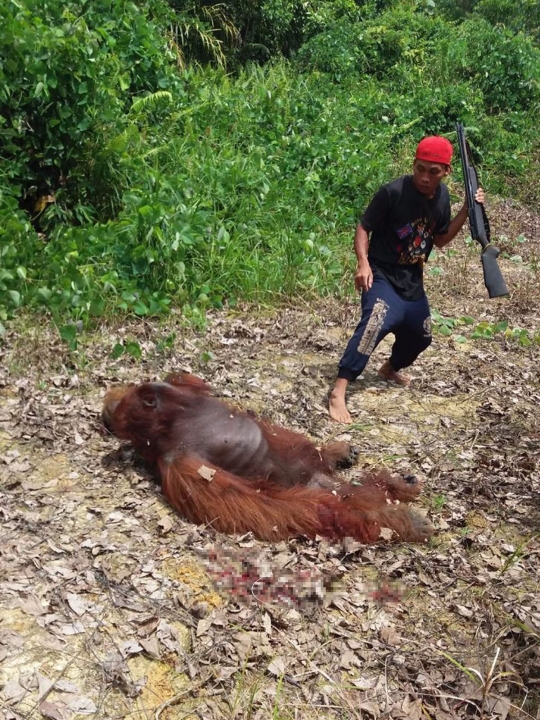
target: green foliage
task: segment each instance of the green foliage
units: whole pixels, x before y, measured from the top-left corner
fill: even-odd
[[[532,109],[538,106],[540,98],[540,50],[531,39],[522,34],[515,34],[499,26],[493,27],[487,21],[480,18],[470,18],[459,26],[457,39],[449,46],[447,57],[449,72],[471,82],[481,92],[488,110],[492,112]]]
[[[538,41],[540,38],[540,4],[535,0],[520,0],[518,3],[513,0],[480,0],[475,7],[475,12],[480,16],[487,20],[491,25],[502,25],[511,30],[519,32],[524,32],[529,34]]]
[[[314,68],[331,72],[336,64],[342,63],[347,72],[364,72],[382,77],[393,73],[401,63],[405,67],[414,67],[419,71],[433,67],[434,55],[439,49],[438,45],[448,33],[449,24],[430,12],[429,4],[408,0],[390,4],[380,12],[374,12],[373,7],[366,4],[357,15],[356,22],[352,21],[351,13],[344,13],[342,18],[334,20],[305,42],[298,55],[304,69]],[[354,62],[345,63],[346,58],[354,58]]]
[[[431,504],[433,511],[438,512],[440,511],[447,505],[448,501],[447,497],[443,494],[438,494],[431,497]]]
[[[510,340],[516,340],[521,346],[526,347],[531,345],[540,343],[540,333],[531,333],[525,329],[516,327],[510,328],[507,320],[492,323],[487,321],[482,321],[478,323],[471,316],[464,316],[457,318],[444,317],[438,311],[432,310],[432,319],[434,332],[444,336],[452,336],[455,341],[461,343],[465,342],[469,339],[476,340],[476,339],[491,340],[497,337],[503,337]],[[454,332],[461,326],[469,326],[472,331],[467,336]]]
[[[437,10],[447,17],[453,20],[463,19],[473,12],[479,0],[436,0],[436,6]]]
[[[239,39],[239,32],[226,6],[222,3],[210,4],[201,0],[186,2],[182,0],[168,0],[169,13],[162,7],[159,15],[169,20],[178,63],[181,68],[185,68],[190,62],[212,63],[220,67],[225,67],[227,60],[226,51],[237,47]]]
[[[26,306],[52,315],[64,340],[74,348],[86,322],[117,312],[143,316],[167,313],[173,305],[181,308],[185,317],[202,326],[208,309],[244,299],[272,301],[276,296],[345,292],[344,274],[350,269],[353,228],[364,206],[380,184],[409,169],[415,143],[426,133],[452,134],[457,119],[464,121],[486,186],[490,191],[511,192],[534,202],[540,192],[531,178],[540,163],[535,126],[538,103],[539,49],[529,35],[514,35],[502,25],[503,0],[471,4],[466,21],[452,23],[425,0],[306,2],[287,0],[240,1],[225,5],[179,0],[141,0],[135,4],[118,0],[74,0],[54,4],[49,0],[7,0],[0,8],[0,321]],[[465,339],[450,319],[433,319],[439,331]],[[128,344],[115,350],[136,357],[137,349]],[[263,67],[240,61],[273,59]],[[525,342],[525,335],[514,328],[509,336]],[[497,27],[485,19],[497,9]],[[486,337],[491,328],[475,328]]]
[[[58,192],[57,203],[66,221],[85,222],[93,219],[92,187],[85,186],[94,149],[109,135],[116,132],[122,121],[123,109],[128,106],[131,95],[143,92],[150,87],[165,88],[171,85],[171,56],[165,40],[137,5],[116,0],[84,0],[61,3],[44,0],[7,1],[0,5],[0,116],[0,142],[2,157],[14,185],[18,185],[26,206],[32,213],[40,210],[39,198]]]
[[[316,70],[330,74],[334,79],[339,80],[345,75],[354,73],[358,74],[366,71],[368,63],[366,53],[362,42],[363,34],[360,26],[352,24],[346,21],[342,21],[325,31],[317,34],[302,46],[296,57],[299,68],[305,71]]]
[[[369,2],[355,2],[355,0],[323,0],[320,2],[312,2],[304,3],[305,19],[304,27],[305,37],[307,39],[344,21],[351,23],[355,23],[368,16],[374,13],[375,9],[374,4]]]
[[[142,356],[142,350],[139,343],[136,341],[129,341],[130,340],[117,343],[113,348],[111,355],[113,359],[117,359],[123,355],[129,355],[134,359],[139,361]]]

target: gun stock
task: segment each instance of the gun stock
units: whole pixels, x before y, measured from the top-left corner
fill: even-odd
[[[467,200],[469,221],[472,238],[482,246],[481,257],[485,284],[490,298],[494,298],[508,295],[508,290],[498,264],[497,259],[500,253],[499,249],[491,244],[489,222],[483,206],[474,199],[479,186],[478,178],[476,170],[470,159],[469,147],[465,137],[464,126],[457,122],[456,127]]]

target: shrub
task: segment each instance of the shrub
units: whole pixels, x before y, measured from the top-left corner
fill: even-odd
[[[27,0],[23,3],[8,0],[0,6],[0,140],[3,159],[9,162],[11,181],[18,186],[26,208],[33,212],[40,209],[40,198],[53,194],[60,188],[69,199],[64,205],[67,213],[75,203],[82,201],[87,207],[70,219],[80,222],[94,215],[88,203],[89,188],[82,199],[80,185],[87,173],[85,160],[90,154],[86,148],[96,149],[105,138],[118,132],[125,107],[129,107],[131,95],[143,92],[150,87],[167,87],[170,83],[170,55],[165,41],[137,5],[119,0],[84,0],[59,3],[52,0]]]
[[[469,81],[482,92],[485,104],[490,112],[498,112],[506,110],[531,110],[537,105],[540,98],[540,49],[526,36],[520,33],[516,35],[502,27],[493,27],[487,21],[480,18],[470,18],[459,26],[457,39],[449,47],[448,57],[449,73]]]
[[[426,133],[452,133],[456,119],[466,123],[485,187],[534,199],[539,192],[530,179],[539,160],[536,148],[535,105],[537,101],[538,49],[529,41],[474,16],[458,26],[443,19],[422,0],[324,3],[303,6],[303,32],[315,32],[292,63],[277,60],[263,67],[251,64],[233,74],[192,64],[182,71],[173,68],[165,23],[172,9],[162,0],[142,0],[137,6],[120,0],[74,1],[49,6],[48,0],[9,1],[0,7],[1,27],[0,138],[4,160],[0,172],[0,320],[24,305],[48,310],[59,323],[71,319],[64,336],[73,342],[74,322],[117,311],[143,315],[167,312],[172,303],[199,318],[208,304],[219,305],[242,298],[271,300],[278,294],[344,292],[343,272],[351,263],[354,224],[374,191],[397,174],[409,170],[415,143]],[[264,3],[265,12],[273,7],[275,25],[285,29],[292,0]],[[177,0],[176,21],[195,29],[184,0]],[[18,202],[24,194],[31,212],[36,231]]]
[[[493,25],[502,25],[510,30],[517,31],[526,32],[538,41],[540,38],[540,4],[535,0],[521,0],[517,3],[513,0],[480,0],[475,7],[475,13],[486,20]]]

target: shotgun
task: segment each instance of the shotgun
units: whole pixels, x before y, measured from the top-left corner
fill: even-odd
[[[489,222],[483,204],[476,202],[474,198],[479,186],[477,172],[470,159],[470,151],[468,143],[465,137],[465,131],[462,123],[457,123],[456,126],[468,208],[468,214],[471,236],[482,246],[481,257],[485,284],[490,298],[494,298],[508,295],[507,287],[498,264],[497,259],[500,253],[499,249],[491,244]]]

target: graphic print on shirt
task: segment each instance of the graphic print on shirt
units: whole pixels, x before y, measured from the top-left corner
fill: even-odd
[[[377,298],[365,329],[357,349],[360,354],[367,355],[371,355],[376,345],[379,334],[383,326],[385,318],[389,309],[389,305],[382,298]]]
[[[424,216],[396,230],[398,240],[396,248],[399,254],[398,264],[407,265],[411,265],[420,262],[425,262],[431,250],[433,242],[433,227]]]

